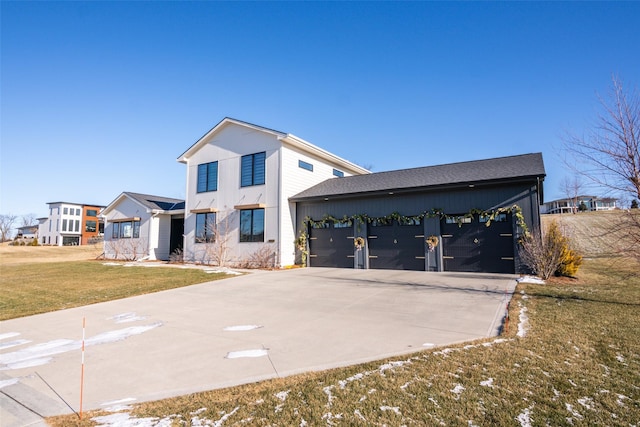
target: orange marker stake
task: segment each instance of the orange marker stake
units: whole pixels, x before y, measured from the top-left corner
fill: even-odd
[[[82,340],[81,355],[81,373],[80,396],[80,400],[79,417],[82,421],[82,417],[83,409],[82,411],[83,401],[84,376],[84,361],[85,339],[85,329],[86,321],[84,317],[83,318]]]

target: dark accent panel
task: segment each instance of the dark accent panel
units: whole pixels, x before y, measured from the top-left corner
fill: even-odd
[[[369,267],[373,269],[387,269],[410,270],[425,271],[425,254],[424,231],[423,225],[401,226],[395,222],[391,225],[379,226],[370,226],[368,236],[369,262]]]
[[[183,245],[184,223],[184,218],[171,218],[170,245],[170,254],[174,252],[177,249],[182,249]]]
[[[477,216],[474,216],[471,223],[454,224],[447,224],[444,220],[441,226],[443,246],[443,265],[445,271],[504,273],[514,273],[513,228],[511,216],[504,222],[494,222],[488,228],[484,222],[480,222]]]
[[[309,263],[311,267],[354,268],[354,255],[353,228],[334,228],[332,223],[329,228],[311,228],[309,232]]]

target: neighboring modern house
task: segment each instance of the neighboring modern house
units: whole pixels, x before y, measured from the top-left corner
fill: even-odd
[[[545,214],[552,214],[575,213],[581,211],[607,211],[617,209],[617,199],[608,197],[586,196],[579,196],[575,199],[568,198],[555,200],[544,203],[540,211]]]
[[[103,210],[101,215],[105,221],[104,252],[105,258],[135,260],[145,259],[154,260],[168,260],[172,253],[182,248],[184,227],[185,200],[128,192],[123,192]]]
[[[541,153],[377,173],[326,181],[301,192],[289,200],[296,203],[297,234],[308,235],[309,265],[329,267],[511,273],[525,271],[520,263],[517,240],[526,227],[531,230],[540,227],[539,209],[542,199],[545,171]]]
[[[45,218],[39,218],[38,234],[41,244],[61,246],[78,245],[87,245],[92,239],[101,238],[104,231],[104,225],[98,216],[101,210],[105,206],[92,204],[81,204],[65,202],[49,202],[49,216]]]
[[[341,158],[293,135],[229,118],[225,118],[208,132],[179,157],[178,161],[187,165],[186,199],[184,233],[184,255],[186,260],[208,263],[221,261],[234,265],[251,265],[253,259],[259,258],[263,260],[266,254],[270,254],[272,266],[293,265],[295,260],[295,225],[297,221],[295,204],[288,199],[294,195],[325,180],[339,180],[352,175],[369,174],[368,170]]]
[[[22,226],[17,228],[16,240],[17,239],[32,239],[37,238],[38,229],[38,225],[29,225],[27,226]]]

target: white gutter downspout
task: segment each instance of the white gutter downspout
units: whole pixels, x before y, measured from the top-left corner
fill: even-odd
[[[283,202],[281,198],[282,192],[282,155],[283,145],[280,141],[280,147],[278,151],[278,193],[277,198],[278,202],[277,207],[277,228],[278,243],[276,248],[275,266],[281,267],[281,254],[283,242],[282,233],[282,219],[281,215]]]

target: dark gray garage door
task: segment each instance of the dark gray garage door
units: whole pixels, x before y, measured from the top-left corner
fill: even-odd
[[[406,221],[402,225],[395,220],[390,224],[381,224],[373,223],[369,225],[368,234],[369,268],[376,269],[392,269],[425,271],[425,247],[424,228],[420,220],[415,221]]]
[[[476,272],[509,273],[514,273],[514,248],[512,216],[507,214],[501,214],[487,227],[484,219],[476,215],[471,218],[455,217],[443,219],[441,227],[443,246],[443,263],[444,271]]]
[[[354,268],[354,251],[353,226],[349,223],[344,224],[322,223],[310,227],[309,234],[309,266],[316,267]]]

